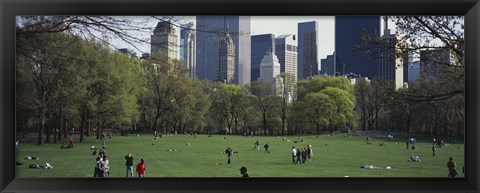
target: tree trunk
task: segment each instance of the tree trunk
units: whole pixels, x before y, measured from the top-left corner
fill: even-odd
[[[264,136],[268,135],[267,134],[267,116],[265,112],[262,113],[263,128],[264,132]]]
[[[46,131],[46,138],[45,142],[47,143],[51,143],[50,139],[51,135],[51,121],[48,121],[46,129],[45,133]]]
[[[41,125],[39,131],[38,139],[38,143],[36,143],[40,146],[44,144],[43,137],[44,139],[44,134],[45,118],[45,109],[42,110],[41,119]]]
[[[88,110],[86,106],[84,106],[84,116],[82,120],[82,124],[80,130],[80,137],[79,142],[82,143],[84,139],[84,132],[86,128],[87,124],[85,123],[89,120],[87,120],[89,116],[89,114]]]

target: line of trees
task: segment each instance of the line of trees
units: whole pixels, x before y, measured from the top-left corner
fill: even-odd
[[[162,133],[192,133],[247,134],[253,132],[264,135],[285,135],[318,134],[335,131],[344,126],[365,130],[383,130],[390,129],[402,132],[409,132],[448,136],[462,136],[464,132],[464,102],[463,51],[455,52],[460,65],[451,66],[444,76],[429,78],[422,76],[407,89],[394,90],[388,81],[357,82],[354,86],[346,77],[316,76],[294,83],[293,75],[283,73],[276,77],[282,84],[282,88],[275,88],[261,81],[255,81],[243,87],[189,78],[186,69],[181,69],[180,61],[170,60],[164,52],[155,53],[148,60],[140,60],[112,50],[107,43],[93,36],[83,37],[80,32],[95,27],[106,30],[114,29],[113,33],[121,36],[121,28],[109,28],[108,25],[118,25],[115,20],[109,23],[95,23],[109,18],[94,19],[87,17],[74,17],[57,23],[25,18],[17,22],[16,79],[16,112],[17,130],[25,137],[28,132],[38,133],[38,144],[55,143],[68,135],[73,127],[80,133],[80,141],[84,141],[84,136],[94,135],[100,139],[104,129],[152,133],[156,131]],[[401,26],[407,19],[399,17],[397,26]],[[408,49],[419,48],[423,46],[412,46]],[[81,30],[71,30],[75,27]]]

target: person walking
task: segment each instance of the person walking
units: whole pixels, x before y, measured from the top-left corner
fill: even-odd
[[[103,177],[103,172],[102,167],[101,158],[99,155],[96,159],[95,169],[94,172],[94,176],[92,177]]]
[[[129,173],[131,178],[132,176],[133,178],[133,159],[134,159],[131,153],[129,153],[125,156],[126,162],[126,177],[129,177]]]
[[[297,148],[296,151],[296,155],[297,159],[295,163],[296,165],[298,162],[302,163],[301,156],[301,152],[299,148]]]
[[[249,176],[247,172],[247,168],[246,167],[242,167],[238,170],[240,170],[240,174],[241,173],[243,178],[248,178]]]
[[[313,156],[313,150],[311,145],[309,143],[308,148],[308,156],[309,162]]]
[[[447,162],[447,166],[449,170],[449,172],[448,177],[452,177],[452,178],[458,175],[457,171],[456,170],[456,163],[451,156],[450,158],[449,156],[449,161]]]
[[[269,149],[269,145],[267,142],[264,146],[265,150],[265,153],[270,153]]]
[[[307,150],[304,146],[304,148],[302,148],[302,162],[304,165],[307,158]]]
[[[432,148],[433,156],[437,155],[436,154],[436,150],[435,145],[432,145]]]
[[[137,177],[141,177],[141,178],[145,177],[145,173],[146,169],[145,160],[142,158],[140,163],[138,165],[137,163],[136,169],[136,173]]]
[[[406,150],[409,150],[409,141],[407,139],[406,144]]]
[[[102,162],[101,161],[103,173],[103,177],[109,177],[109,168],[110,170],[108,156],[106,155],[104,155]]]
[[[227,159],[228,157],[227,164],[229,164],[231,163],[231,158],[233,154],[233,150],[229,147],[225,150],[225,154],[227,154]]]
[[[260,144],[258,140],[254,143],[254,149],[259,150],[259,146]]]
[[[292,146],[292,153],[291,151],[292,155],[292,163],[295,164],[295,160],[296,154],[297,153],[296,150],[294,146]]]

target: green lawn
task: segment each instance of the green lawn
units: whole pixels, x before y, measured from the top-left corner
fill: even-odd
[[[248,172],[251,177],[342,177],[346,176],[355,177],[446,177],[448,173],[446,163],[451,155],[456,161],[461,178],[461,168],[464,164],[464,144],[452,144],[437,149],[437,156],[432,156],[431,145],[430,141],[417,141],[416,150],[405,150],[405,140],[400,138],[390,141],[378,138],[373,138],[373,144],[369,145],[365,144],[365,137],[355,136],[349,138],[340,134],[335,136],[303,136],[304,143],[293,143],[298,138],[291,136],[286,137],[289,141],[283,141],[281,137],[264,137],[246,138],[239,136],[214,136],[198,135],[196,139],[192,136],[182,135],[168,136],[155,141],[151,135],[145,135],[115,136],[110,139],[106,139],[107,152],[110,160],[111,170],[110,177],[125,177],[125,156],[128,152],[132,152],[135,166],[142,158],[146,159],[146,177],[240,177],[239,168],[243,166],[248,167]],[[101,147],[101,141],[89,136],[83,144],[75,143],[74,149],[60,149],[60,144],[49,144],[39,147],[33,142],[22,142],[17,153],[17,161],[24,164],[16,167],[17,177],[93,177],[96,156],[92,156],[91,145]],[[292,146],[306,147],[309,143],[313,146],[314,155],[311,161],[303,165],[292,165],[291,150]],[[34,163],[43,164],[49,162],[54,168],[50,170],[42,169],[29,169],[28,165]],[[227,156],[223,153],[228,146],[239,153],[233,155],[232,164],[227,165]],[[366,164],[384,167],[389,166],[393,169],[363,169],[359,167]],[[411,153],[421,156],[421,162],[407,162]],[[253,143],[258,139],[261,143],[259,151],[253,150]],[[270,145],[270,154],[264,153],[263,146],[267,141]],[[23,160],[26,155],[39,157],[39,160]],[[385,147],[377,146],[381,141],[385,141]],[[170,153],[169,149],[177,149]],[[78,136],[74,139],[78,143]]]

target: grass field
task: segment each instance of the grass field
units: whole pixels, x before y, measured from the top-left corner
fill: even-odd
[[[215,135],[211,137],[204,135],[199,135],[195,138],[189,135],[180,135],[168,136],[153,142],[153,135],[143,135],[115,136],[110,139],[106,139],[107,152],[110,160],[111,172],[110,177],[125,177],[125,156],[128,152],[132,152],[135,166],[142,158],[146,159],[146,177],[240,177],[239,168],[243,166],[248,167],[248,172],[251,177],[405,177],[446,177],[448,173],[446,164],[450,156],[456,160],[459,177],[463,177],[461,170],[464,164],[464,144],[452,144],[437,149],[436,156],[432,156],[431,141],[417,141],[416,150],[406,150],[405,143],[406,139],[400,138],[389,141],[382,138],[373,138],[373,144],[369,145],[365,143],[365,137],[360,136],[346,137],[342,134],[333,136],[303,136],[304,143],[293,143],[298,138],[291,136],[286,137],[289,141],[283,141],[281,137],[259,137],[227,136]],[[17,161],[24,164],[16,167],[16,177],[93,177],[96,156],[91,155],[90,146],[101,147],[101,142],[93,137],[87,137],[84,143],[78,143],[78,136],[74,136],[75,142],[74,149],[60,149],[60,144],[49,144],[39,147],[33,142],[21,142],[17,157]],[[312,147],[314,155],[312,160],[302,165],[292,165],[291,150],[292,146],[306,147],[309,143]],[[28,165],[34,163],[45,165],[45,161],[53,165],[54,169],[29,169]],[[227,165],[227,156],[223,153],[228,146],[234,150],[239,152],[232,156],[232,164]],[[364,169],[359,167],[366,164],[382,167],[390,166],[392,169]],[[411,153],[420,156],[422,162],[411,162],[407,161]],[[253,149],[254,142],[258,139],[261,143],[259,152]],[[271,153],[264,153],[263,146],[268,141]],[[23,160],[26,155],[39,157],[39,160]],[[386,142],[384,147],[377,146],[382,141]]]

